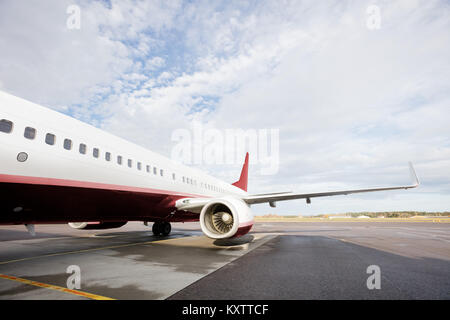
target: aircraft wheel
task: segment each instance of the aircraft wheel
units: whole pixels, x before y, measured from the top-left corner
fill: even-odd
[[[171,224],[168,222],[163,222],[160,229],[163,236],[168,236],[170,234],[171,230]]]
[[[154,222],[153,226],[152,227],[152,231],[155,236],[159,236],[160,235],[162,230],[161,229],[162,223],[158,222]]]

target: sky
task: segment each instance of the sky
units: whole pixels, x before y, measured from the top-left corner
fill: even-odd
[[[173,159],[182,137],[191,134],[190,144],[204,147],[200,157],[187,157],[184,162],[231,183],[238,179],[245,151],[250,150],[249,193],[263,193],[284,191],[309,192],[410,184],[407,162],[412,160],[421,183],[418,189],[313,199],[308,206],[304,200],[279,202],[276,209],[263,204],[252,207],[256,214],[316,214],[373,211],[450,211],[450,5],[449,1],[417,0],[393,1],[269,1],[136,1],[32,0],[26,1],[0,0],[0,90],[7,92],[66,114]],[[256,142],[243,149],[230,147],[223,141],[227,133],[257,132]],[[202,140],[194,140],[196,128],[203,128]],[[225,157],[230,156],[231,161],[220,161],[217,151]],[[267,171],[267,161],[272,161],[272,169]],[[264,149],[271,156],[264,159]]]

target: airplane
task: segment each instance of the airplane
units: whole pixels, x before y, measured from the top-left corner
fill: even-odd
[[[420,184],[411,162],[409,166],[413,183],[409,185],[312,193],[281,192],[265,194],[251,194],[247,192],[248,180],[249,154],[246,154],[239,180],[231,184],[220,180],[198,170],[186,166],[71,117],[4,92],[0,91],[0,224],[24,224],[32,235],[36,224],[68,223],[74,229],[107,229],[118,228],[130,221],[152,222],[152,233],[157,236],[168,236],[171,231],[171,223],[177,222],[200,221],[201,229],[206,236],[213,239],[223,239],[243,236],[250,231],[254,223],[251,204],[266,203],[273,207],[280,201],[304,199],[311,204],[311,198],[369,192],[416,188]]]

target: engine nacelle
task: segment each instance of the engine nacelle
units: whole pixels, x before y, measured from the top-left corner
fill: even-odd
[[[80,222],[68,223],[70,227],[74,228],[75,229],[86,229],[93,230],[108,229],[119,228],[123,226],[128,222],[126,221],[123,221],[119,222],[104,222],[96,223],[84,222]]]
[[[225,198],[214,199],[203,207],[200,214],[200,224],[202,230],[207,237],[215,239],[222,239],[242,236],[249,232],[253,224],[253,215],[248,205],[242,200],[230,197],[223,197]]]

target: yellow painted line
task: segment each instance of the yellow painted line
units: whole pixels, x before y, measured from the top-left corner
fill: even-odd
[[[102,296],[81,291],[77,290],[70,289],[54,285],[47,284],[39,282],[8,275],[0,274],[0,278],[14,281],[29,285],[35,286],[39,287],[58,291],[83,297],[96,300],[115,300],[115,299]]]
[[[37,259],[39,258],[52,257],[56,256],[73,254],[90,252],[103,250],[119,248],[132,246],[150,244],[154,243],[158,243],[172,241],[181,239],[190,238],[191,237],[178,237],[176,238],[166,239],[162,240],[150,241],[134,243],[130,243],[126,244],[111,246],[97,248],[77,250],[73,251],[65,252],[50,254],[43,255],[19,259],[6,261],[2,261],[1,260],[0,265],[18,262]]]

